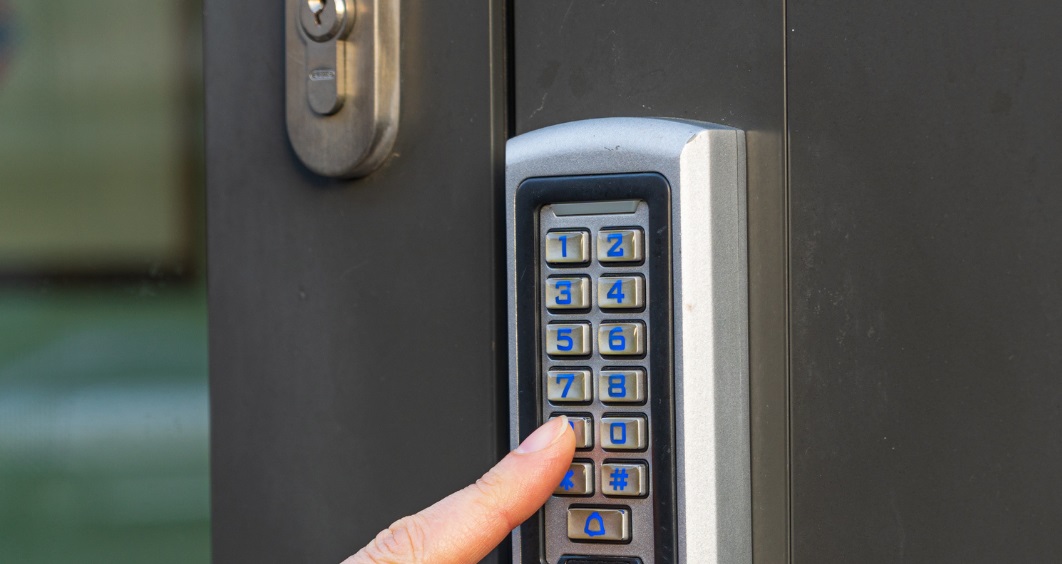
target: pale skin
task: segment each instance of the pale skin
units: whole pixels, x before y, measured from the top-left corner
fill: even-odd
[[[472,564],[480,561],[517,527],[536,512],[550,496],[569,468],[575,452],[575,436],[564,417],[559,417],[544,424],[475,483],[447,497],[418,513],[399,520],[377,535],[375,539],[342,564]]]

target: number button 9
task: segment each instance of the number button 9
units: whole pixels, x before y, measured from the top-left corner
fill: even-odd
[[[552,310],[569,309],[587,309],[590,305],[590,280],[585,277],[569,277],[561,278],[547,278],[545,286],[545,301],[547,308]]]

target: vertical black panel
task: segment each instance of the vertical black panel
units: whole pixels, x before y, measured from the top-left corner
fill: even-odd
[[[782,562],[787,558],[786,359],[786,314],[784,142],[784,59],[783,2],[738,0],[606,1],[538,0],[516,3],[514,10],[514,122],[518,134],[565,121],[608,116],[660,116],[694,119],[730,125],[747,131],[749,172],[750,332],[754,551],[757,562]]]
[[[395,152],[385,167],[364,180],[344,182],[316,178],[299,164],[288,143],[284,126],[284,10],[282,1],[208,0],[206,8],[208,185],[214,556],[216,562],[339,562],[391,522],[474,480],[498,458],[507,432],[500,399],[506,394],[499,303],[498,225],[504,100],[496,99],[505,83],[495,45],[499,15],[488,2],[465,1],[404,3],[402,9],[402,117]]]
[[[856,3],[840,0],[800,0],[789,5],[789,105],[791,125],[793,538],[796,562],[1062,562],[1062,432],[1062,208],[1062,116],[1059,112],[1062,3],[1030,0]]]

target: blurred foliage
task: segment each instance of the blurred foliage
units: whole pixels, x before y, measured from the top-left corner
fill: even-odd
[[[167,288],[146,284],[136,287],[96,289],[8,289],[0,293],[0,562],[31,564],[68,561],[84,563],[184,563],[209,561],[209,459],[205,296],[200,288]]]

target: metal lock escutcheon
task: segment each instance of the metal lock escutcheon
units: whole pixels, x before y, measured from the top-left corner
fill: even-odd
[[[378,167],[390,153],[397,130],[399,103],[398,65],[399,53],[399,0],[287,0],[286,112],[289,138],[297,155],[309,169],[321,175],[344,178],[363,176]]]

